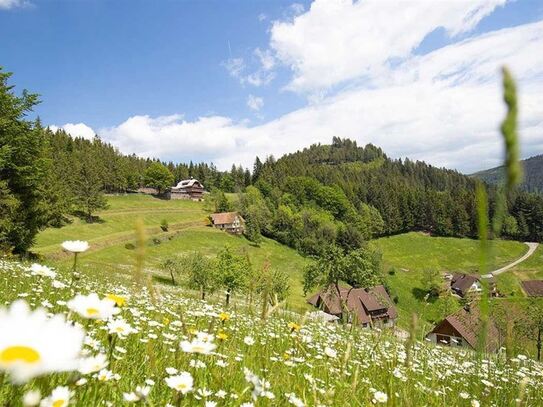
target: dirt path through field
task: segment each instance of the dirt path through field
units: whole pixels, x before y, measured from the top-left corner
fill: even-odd
[[[493,271],[488,274],[481,276],[487,278],[501,274],[512,268],[522,262],[529,258],[535,251],[540,243],[528,242],[524,242],[528,247],[528,251],[521,257],[513,262],[503,267]]]

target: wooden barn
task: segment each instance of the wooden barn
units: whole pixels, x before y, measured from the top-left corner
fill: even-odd
[[[180,181],[176,186],[171,188],[170,195],[170,199],[189,199],[198,201],[202,199],[205,192],[204,185],[197,180],[191,177],[190,179]]]
[[[483,328],[483,324],[480,313],[480,309],[475,306],[468,306],[450,315],[440,322],[431,332],[427,334],[426,338],[432,342],[441,345],[455,347],[465,347],[477,349]],[[499,331],[492,319],[489,319],[487,331],[485,348],[487,352],[496,352],[500,347],[503,341]]]
[[[210,215],[211,222],[214,227],[228,232],[234,234],[242,234],[245,229],[245,221],[241,215],[237,212],[225,212],[221,213],[217,213]]]
[[[397,312],[390,297],[382,284],[368,289],[356,288],[340,287],[341,298],[349,311],[348,320],[349,322],[366,327],[374,326],[385,327],[390,327],[394,326],[397,316]],[[341,302],[335,286],[331,285],[327,289],[317,293],[308,299],[308,303],[320,309],[328,314],[341,318],[343,313]]]

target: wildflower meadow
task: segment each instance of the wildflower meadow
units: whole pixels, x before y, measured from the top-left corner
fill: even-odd
[[[0,399],[5,406],[111,406],[137,404],[152,406],[362,406],[538,406],[543,404],[543,366],[521,354],[508,360],[503,351],[496,355],[484,355],[463,349],[453,349],[407,339],[397,339],[391,331],[369,330],[310,319],[303,315],[279,309],[263,318],[257,304],[249,305],[239,296],[227,307],[218,299],[200,300],[193,294],[171,286],[154,285],[137,278],[116,276],[106,279],[95,270],[73,268],[58,270],[38,263],[28,264],[4,258],[0,263],[0,362],[1,378]],[[84,242],[71,242],[63,246],[75,254],[87,249]]]

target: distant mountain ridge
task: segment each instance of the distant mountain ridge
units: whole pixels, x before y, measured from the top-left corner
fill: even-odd
[[[535,156],[521,161],[524,169],[524,180],[520,187],[527,192],[543,193],[543,154]],[[496,185],[502,182],[504,178],[504,167],[500,166],[492,169],[484,170],[473,174],[470,176],[478,178],[490,184]]]

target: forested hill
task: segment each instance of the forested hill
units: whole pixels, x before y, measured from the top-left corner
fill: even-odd
[[[456,171],[437,168],[418,161],[389,159],[380,148],[370,145],[359,147],[355,141],[334,138],[332,145],[316,145],[278,159],[268,158],[263,164],[258,158],[254,165],[253,183],[273,205],[275,225],[268,230],[273,237],[309,252],[322,240],[334,238],[342,245],[357,245],[355,240],[416,230],[420,230],[443,236],[476,237],[475,192],[475,180]],[[503,234],[508,237],[521,240],[542,240],[543,201],[540,197],[522,192],[510,197],[509,207],[511,215],[505,220]],[[491,200],[494,192],[491,188],[490,194]]]
[[[527,192],[543,193],[543,155],[538,155],[522,161],[522,163],[524,170],[524,180],[520,187]],[[504,167],[497,167],[494,168],[478,172],[472,175],[473,177],[477,177],[490,184],[498,184],[502,182],[504,177]]]

